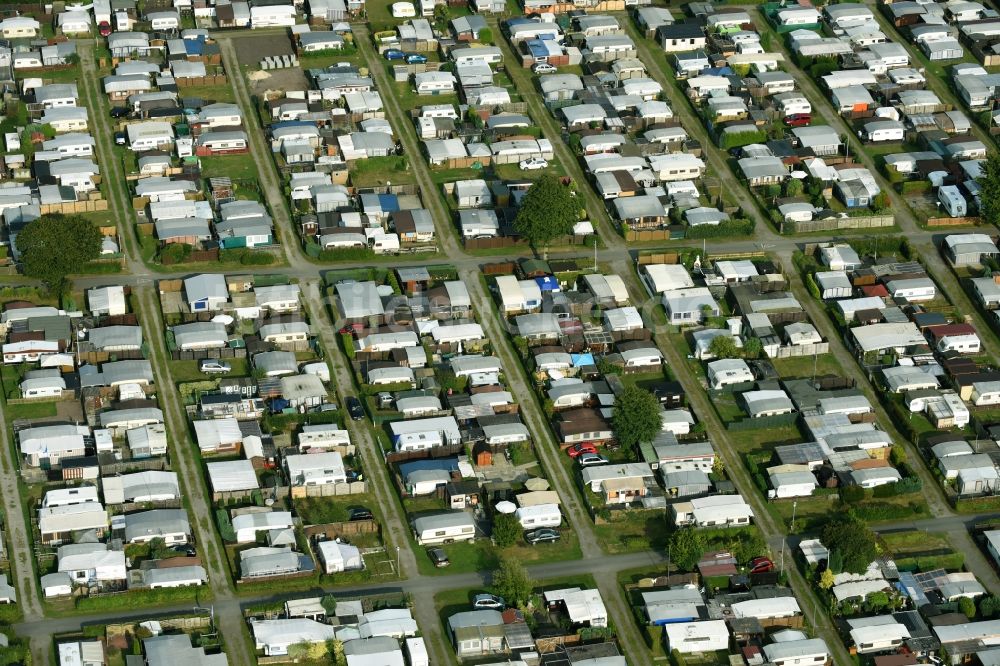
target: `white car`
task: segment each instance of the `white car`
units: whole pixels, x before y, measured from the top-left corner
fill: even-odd
[[[520,161],[519,163],[520,170],[535,170],[547,168],[548,163],[545,159],[535,157]]]
[[[532,66],[532,71],[536,74],[543,74],[554,73],[558,71],[556,67],[548,63],[537,63]]]

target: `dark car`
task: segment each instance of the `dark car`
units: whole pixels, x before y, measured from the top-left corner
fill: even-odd
[[[188,557],[194,557],[196,554],[195,548],[193,546],[184,544],[186,545],[176,545],[171,547],[170,550],[176,553],[184,555]]]
[[[402,60],[407,56],[404,52],[398,49],[387,49],[383,54],[384,58],[391,61],[394,60]]]
[[[525,538],[526,542],[532,545],[539,543],[555,542],[560,540],[561,536],[557,530],[550,528],[541,528],[525,533]]]
[[[427,56],[420,54],[414,53],[410,53],[405,56],[404,60],[408,64],[424,64],[428,62]]]
[[[113,107],[110,112],[111,118],[123,118],[128,116],[129,112],[127,108],[118,106],[120,107]]]
[[[364,409],[359,399],[353,396],[348,396],[345,401],[348,412],[353,420],[362,420],[365,415]]]
[[[351,509],[348,514],[349,521],[373,520],[374,517],[371,511],[364,507]]]
[[[785,123],[790,127],[803,127],[811,124],[811,114],[797,113],[795,114],[791,114],[784,119]]]
[[[435,567],[442,568],[450,565],[450,561],[444,550],[439,548],[428,549],[428,555]]]
[[[114,135],[114,140],[115,144],[121,146],[126,145],[127,141],[127,135],[123,132],[116,132]]]

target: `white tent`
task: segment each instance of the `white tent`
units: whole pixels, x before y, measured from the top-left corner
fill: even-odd
[[[352,545],[335,541],[324,541],[319,543],[319,556],[324,568],[324,572],[328,574],[333,573],[361,569],[365,566],[359,549]]]

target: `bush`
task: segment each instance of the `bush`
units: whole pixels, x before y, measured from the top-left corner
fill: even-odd
[[[749,219],[737,219],[728,220],[716,225],[700,225],[687,228],[686,237],[690,239],[726,237],[733,236],[749,236],[754,233],[755,223]]]

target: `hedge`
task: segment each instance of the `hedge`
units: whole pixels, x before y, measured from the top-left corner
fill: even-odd
[[[755,225],[754,220],[744,219],[731,219],[722,222],[717,225],[704,225],[688,226],[686,229],[686,238],[692,239],[703,238],[711,238],[733,236],[749,236],[754,233]]]

